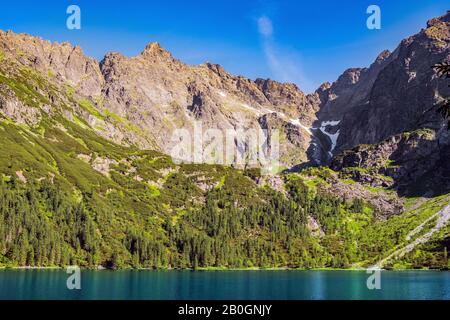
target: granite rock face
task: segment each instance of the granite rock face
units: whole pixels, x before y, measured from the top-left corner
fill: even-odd
[[[314,121],[319,101],[314,95],[307,97],[295,84],[284,84],[269,80],[259,79],[255,81],[239,76],[234,76],[228,73],[219,65],[207,63],[194,66],[188,65],[176,59],[157,43],[151,43],[138,56],[129,58],[117,53],[108,53],[100,63],[85,56],[80,47],[73,47],[66,43],[61,44],[53,43],[27,35],[0,31],[0,49],[6,61],[13,61],[14,69],[29,68],[37,72],[55,87],[69,91],[72,98],[83,106],[89,106],[87,114],[81,110],[84,119],[93,127],[102,127],[108,129],[96,132],[116,142],[146,148],[158,149],[169,154],[175,142],[171,139],[175,130],[184,128],[192,132],[196,123],[201,123],[202,130],[213,129],[261,129],[262,118],[270,114],[276,114],[281,119],[277,123],[279,130],[285,132],[285,127],[297,126],[288,132],[297,131],[297,140],[309,140],[309,133],[300,129],[300,120],[308,127]],[[285,153],[281,157],[287,161],[282,164],[289,167],[305,160],[307,147],[297,148],[301,143],[293,143],[284,147]],[[62,103],[61,99],[55,99],[54,105]]]
[[[368,169],[372,174],[367,174],[362,170],[354,170],[353,176],[356,180],[377,185],[392,184],[406,194],[440,193],[450,189],[449,161],[450,149],[450,140],[444,119],[436,112],[438,103],[450,95],[448,79],[438,77],[432,66],[438,63],[450,61],[450,12],[441,17],[430,20],[425,28],[417,34],[402,41],[394,52],[383,51],[369,68],[347,70],[334,84],[324,84],[317,92],[321,100],[321,105],[316,126],[326,123],[332,123],[324,131],[329,134],[339,132],[332,155],[326,161],[334,169],[357,168]],[[385,181],[374,178],[373,173],[392,178],[392,181]]]
[[[337,171],[344,172],[350,168],[364,169],[352,171],[352,178],[357,181],[376,186],[393,186],[403,195],[426,195],[431,196],[450,191],[450,132],[443,128],[438,131],[431,129],[421,129],[408,133],[404,133],[393,136],[379,143],[372,145],[361,145],[351,150],[346,150],[334,158],[330,167]]]
[[[370,144],[377,143],[391,136],[407,131],[411,131],[424,127],[428,127],[438,130],[444,125],[439,115],[431,110],[435,104],[450,95],[450,89],[446,80],[438,77],[432,67],[437,63],[450,60],[450,12],[443,16],[429,21],[426,28],[415,35],[403,40],[394,52],[383,51],[369,68],[347,70],[336,82],[319,89],[317,93],[321,96],[321,106],[318,115],[318,124],[325,121],[340,121],[338,128],[340,132],[334,154],[346,149],[352,148],[360,144]]]

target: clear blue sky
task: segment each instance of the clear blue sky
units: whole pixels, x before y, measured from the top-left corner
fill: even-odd
[[[429,18],[443,14],[450,8],[448,0],[307,0],[264,1],[260,0],[205,0],[189,1],[184,0],[148,1],[85,1],[81,0],[35,1],[3,1],[0,11],[0,29],[24,32],[54,41],[67,41],[81,46],[86,54],[100,60],[108,51],[118,51],[129,56],[138,55],[148,42],[158,41],[176,57],[190,64],[198,64],[207,61],[222,64],[230,73],[243,75],[253,79],[259,77],[295,82],[306,92],[314,91],[323,81],[334,81],[346,68],[368,66],[383,49],[395,49],[400,40],[419,31]],[[69,4],[77,4],[81,9],[82,29],[69,31],[66,27],[66,10]],[[366,26],[366,9],[371,4],[379,5],[382,13],[382,30],[369,30]]]

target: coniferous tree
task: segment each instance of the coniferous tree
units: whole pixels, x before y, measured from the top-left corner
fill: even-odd
[[[437,110],[447,122],[447,129],[450,130],[450,98],[446,97],[438,106]],[[446,79],[450,79],[450,63],[446,62],[442,62],[433,66],[433,67],[436,71],[438,76]],[[449,86],[450,88],[450,83]]]

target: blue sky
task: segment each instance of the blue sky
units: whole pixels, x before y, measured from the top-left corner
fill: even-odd
[[[138,55],[148,42],[158,41],[176,57],[189,64],[199,64],[207,61],[223,65],[229,72],[253,78],[261,77],[296,83],[305,92],[313,91],[324,81],[334,81],[346,68],[369,66],[383,49],[394,49],[402,39],[417,32],[425,26],[428,19],[445,13],[449,6],[448,0],[317,0],[313,1],[289,0],[281,1],[246,0],[148,1],[84,1],[80,0],[36,1],[21,0],[2,3],[0,13],[0,29],[24,32],[54,41],[67,41],[81,46],[86,54],[101,60],[106,52],[117,51],[129,56]],[[66,9],[71,3],[81,7],[82,30],[67,30],[66,25]],[[366,8],[372,4],[376,4],[381,8],[382,30],[369,30],[366,26]]]

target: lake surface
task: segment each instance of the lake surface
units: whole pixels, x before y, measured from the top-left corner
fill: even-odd
[[[42,299],[85,300],[98,299],[169,300],[188,299],[194,300],[215,299],[283,299],[307,300],[328,299],[362,300],[373,299],[450,299],[450,272],[418,271],[381,271],[381,290],[369,290],[366,283],[369,276],[365,271],[169,271],[81,271],[81,290],[69,290],[66,284],[69,274],[61,270],[0,270],[0,299]]]

